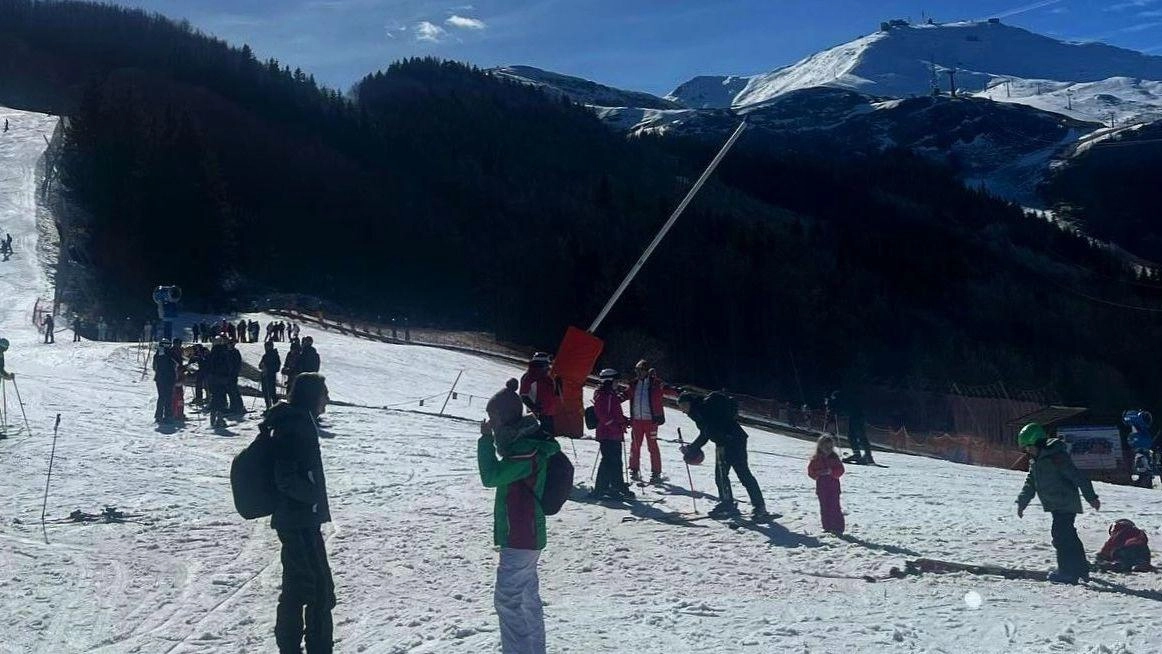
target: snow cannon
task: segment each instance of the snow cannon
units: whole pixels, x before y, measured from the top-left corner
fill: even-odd
[[[153,293],[153,299],[158,309],[158,316],[162,323],[162,334],[165,339],[172,339],[172,321],[178,310],[178,306],[182,298],[182,291],[180,286],[172,285],[156,287]]]
[[[1122,418],[1124,423],[1130,427],[1132,431],[1128,439],[1130,446],[1136,450],[1150,450],[1153,445],[1153,438],[1151,430],[1152,422],[1152,415],[1147,411],[1139,409],[1124,411]]]
[[[700,465],[704,462],[705,456],[704,452],[700,449],[693,449],[688,446],[690,445],[682,445],[680,448],[684,461],[690,465]]]

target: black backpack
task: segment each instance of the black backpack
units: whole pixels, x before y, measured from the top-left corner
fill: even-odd
[[[231,466],[230,476],[234,502],[237,512],[245,519],[255,519],[272,515],[278,504],[280,497],[274,478],[274,440],[269,431],[262,429],[252,443],[236,455]]]
[[[547,471],[544,491],[538,501],[545,515],[557,515],[571,495],[574,487],[574,466],[563,452],[559,451],[549,458],[547,465]]]
[[[595,430],[598,425],[598,420],[595,407],[591,405],[586,407],[584,413],[584,419],[586,428],[590,430]]]

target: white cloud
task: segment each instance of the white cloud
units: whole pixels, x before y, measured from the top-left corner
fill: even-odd
[[[486,23],[478,19],[454,14],[445,21],[448,26],[461,29],[478,30],[482,30],[487,27]]]
[[[434,43],[439,43],[446,37],[447,31],[443,28],[435,24],[428,21],[422,21],[414,26],[413,32],[417,41],[422,41]]]
[[[1156,3],[1158,0],[1128,0],[1111,5],[1105,9],[1108,11],[1122,11],[1128,9],[1142,8]]]

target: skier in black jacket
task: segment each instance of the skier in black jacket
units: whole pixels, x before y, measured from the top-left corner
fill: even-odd
[[[281,360],[273,342],[268,340],[265,344],[265,352],[260,362],[259,367],[261,378],[261,388],[267,409],[271,408],[277,402],[277,375],[281,368]]]
[[[298,359],[297,370],[300,373],[319,372],[321,365],[320,357],[313,345],[313,338],[309,336],[302,339],[302,348]]]
[[[227,344],[227,339],[223,336],[218,336],[214,338],[213,344],[205,363],[206,378],[209,390],[211,422],[211,427],[225,427],[224,415],[228,407],[227,400],[231,367],[230,356]]]
[[[172,417],[172,408],[174,389],[177,376],[177,364],[173,357],[169,341],[162,341],[158,346],[153,358],[154,378],[158,395],[155,413],[154,422],[161,423],[169,421]]]
[[[708,515],[712,517],[727,517],[738,513],[733,497],[729,473],[732,468],[747,491],[752,507],[752,518],[756,521],[768,520],[770,516],[767,512],[760,488],[749,468],[747,457],[747,435],[738,422],[736,406],[733,399],[721,393],[713,392],[704,398],[692,393],[681,393],[678,400],[679,408],[694,421],[700,432],[698,437],[689,445],[684,454],[687,461],[701,460],[701,448],[709,441],[716,444],[716,481],[720,502]]]
[[[280,498],[271,518],[271,527],[275,529],[282,545],[281,556],[283,575],[276,616],[275,637],[280,652],[301,652],[304,639],[307,654],[330,654],[333,650],[333,626],[331,612],[336,603],[334,585],[320,528],[322,524],[331,521],[316,421],[329,400],[324,378],[317,374],[305,374],[298,377],[288,401],[279,403],[269,410],[260,427],[270,433],[276,444],[274,451],[274,477]]]

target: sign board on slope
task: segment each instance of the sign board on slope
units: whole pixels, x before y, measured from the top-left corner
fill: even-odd
[[[1072,458],[1078,468],[1088,470],[1115,470],[1122,466],[1122,451],[1121,438],[1117,428],[1108,426],[1069,426],[1058,428],[1057,433],[1068,444]]]

